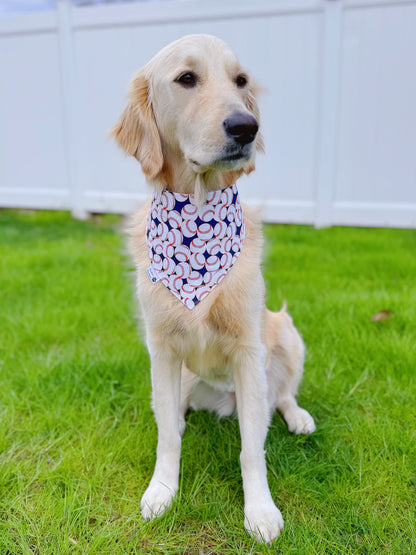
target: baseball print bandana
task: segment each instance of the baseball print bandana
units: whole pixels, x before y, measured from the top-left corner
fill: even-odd
[[[187,308],[192,309],[211,292],[213,288],[221,282],[240,254],[245,235],[244,221],[236,184],[223,190],[213,191],[208,194],[206,203],[200,207],[196,205],[194,195],[176,193],[165,191],[154,195],[147,222],[146,234],[151,265],[146,272],[150,280],[154,283],[160,280]]]

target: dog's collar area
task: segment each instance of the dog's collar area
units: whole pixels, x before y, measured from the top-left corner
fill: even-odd
[[[187,308],[192,309],[212,291],[222,280],[238,258],[245,238],[245,229],[240,201],[236,184],[225,189],[209,192],[205,203],[198,208],[193,194],[184,194],[165,191],[154,195],[149,213],[146,231],[147,243],[151,265],[147,272],[150,280],[154,283],[160,280]]]

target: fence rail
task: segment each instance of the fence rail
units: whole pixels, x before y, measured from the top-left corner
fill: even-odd
[[[267,155],[258,157],[257,172],[240,181],[243,200],[262,205],[266,221],[324,224],[416,227],[416,75],[414,63],[416,52],[416,1],[399,0],[213,0],[208,3],[203,0],[121,4],[79,7],[61,0],[56,11],[0,17],[0,206],[68,209],[81,218],[89,212],[130,212],[150,194],[136,160],[126,159],[106,135],[122,110],[128,82],[134,73],[165,44],[185,34],[199,32],[215,34],[228,42],[246,67],[266,89],[260,101]]]

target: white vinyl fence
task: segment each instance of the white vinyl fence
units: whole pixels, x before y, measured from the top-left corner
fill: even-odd
[[[123,108],[129,80],[137,70],[165,44],[188,33],[202,32],[220,36],[232,46],[245,66],[266,89],[260,100],[267,155],[258,157],[257,172],[239,182],[243,200],[263,205],[265,221],[375,226],[416,227],[416,1],[390,0],[173,0],[169,2],[135,3],[79,7],[62,0],[55,11],[0,17],[0,206],[38,208],[69,209],[80,218],[89,212],[130,212],[150,194],[136,161],[125,157],[106,135]]]

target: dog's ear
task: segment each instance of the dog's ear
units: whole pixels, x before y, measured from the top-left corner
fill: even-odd
[[[154,115],[152,106],[149,99],[149,84],[142,70],[131,82],[129,88],[128,103],[115,126],[111,129],[110,133],[121,147],[126,153],[135,157],[141,164],[143,173],[150,179],[154,179],[160,172],[163,166],[163,156],[160,138]]]
[[[260,125],[260,117],[259,108],[257,102],[256,97],[260,89],[257,84],[252,84],[249,89],[246,101],[246,107],[255,118]],[[255,169],[255,153],[253,153],[251,160],[244,164],[243,169],[244,173],[248,174]],[[263,137],[260,131],[259,131],[256,138],[256,151],[264,153],[264,142]]]

